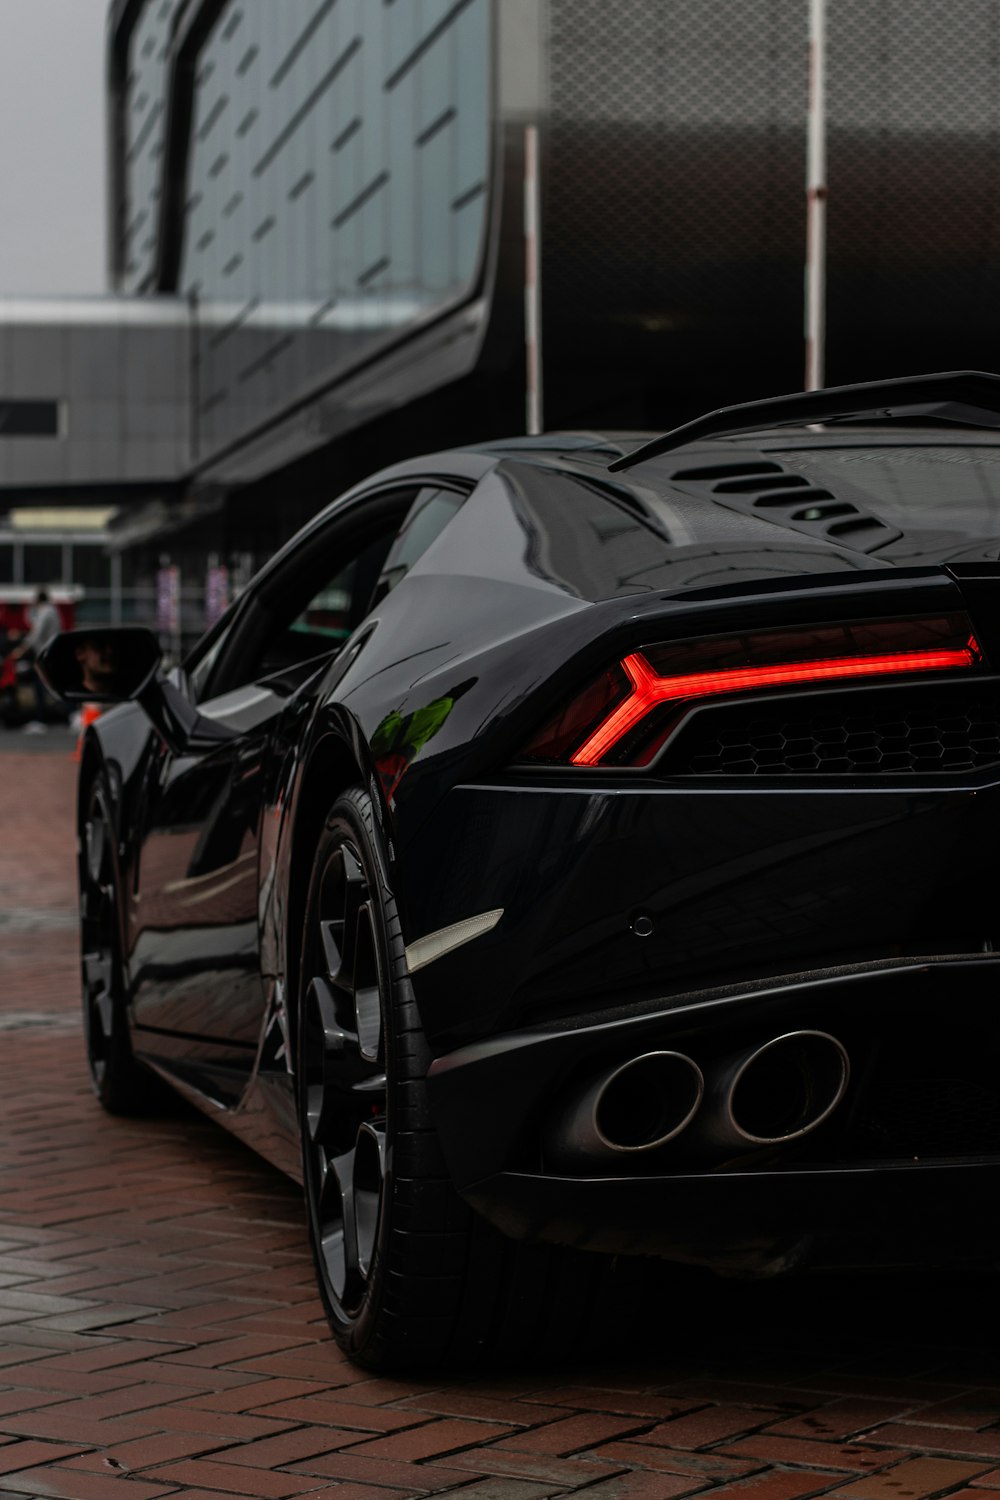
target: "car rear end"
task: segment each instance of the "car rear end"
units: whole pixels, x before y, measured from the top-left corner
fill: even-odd
[[[599,606],[540,691],[511,715],[507,748],[491,769],[453,785],[408,851],[410,866],[435,870],[409,895],[408,924],[418,934],[490,913],[495,924],[414,972],[413,983],[436,1056],[430,1090],[450,1173],[471,1202],[510,1234],[615,1251],[637,1251],[758,1276],[795,1265],[992,1259],[991,1202],[1000,1180],[1000,1043],[994,1009],[1000,940],[993,858],[1000,831],[1000,568],[976,561],[752,582]]]

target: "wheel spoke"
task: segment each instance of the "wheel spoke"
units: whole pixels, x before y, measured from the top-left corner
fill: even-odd
[[[303,994],[299,1071],[302,1090],[302,1124],[311,1219],[328,1295],[349,1315],[363,1301],[380,1241],[385,1182],[387,1081],[383,1059],[383,1009],[387,984],[379,900],[356,843],[345,837],[329,846],[317,883],[312,914],[309,979]]]
[[[85,953],[82,960],[86,985],[92,997],[99,993],[109,991],[112,977],[112,958],[109,951],[104,947]]]
[[[381,1212],[385,1169],[386,1139],[385,1118],[366,1122],[359,1128],[353,1163],[353,1180],[354,1218],[358,1268],[361,1276],[366,1280],[369,1275],[377,1241],[379,1218]]]
[[[356,956],[354,996],[355,1024],[361,1056],[367,1061],[378,1061],[381,1039],[381,1009],[379,965],[371,902],[367,900],[359,909],[357,917],[355,952]]]
[[[108,989],[94,995],[92,1002],[92,1009],[99,1023],[101,1034],[105,1042],[110,1042],[113,1031],[113,999]]]
[[[339,1026],[334,998],[325,979],[316,976],[308,987],[304,1014],[303,1061],[303,1081],[306,1093],[306,1124],[310,1139],[317,1144],[330,1143],[334,1138],[337,1125],[336,1093],[331,1086],[336,1069],[336,1062],[343,1058],[352,1038]]]
[[[353,1183],[354,1176],[355,1148],[336,1156],[325,1157],[322,1168],[319,1195],[320,1236],[330,1281],[337,1296],[342,1299],[356,1297],[364,1283],[364,1274],[360,1269]]]
[[[346,843],[338,852],[334,870],[335,882],[326,895],[333,910],[320,924],[321,935],[328,976],[332,984],[349,994],[353,993],[354,985],[357,915],[368,891],[363,869],[354,850]]]
[[[96,885],[100,884],[104,868],[107,835],[104,820],[95,816],[85,825],[85,858],[87,873],[91,882]]]
[[[332,983],[336,983],[342,967],[341,943],[342,939],[342,923],[327,920],[319,923],[320,936],[323,953],[326,977]]]

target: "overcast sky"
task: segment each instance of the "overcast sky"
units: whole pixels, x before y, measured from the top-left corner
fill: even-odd
[[[104,209],[105,193],[104,53],[107,0],[0,0],[0,297],[105,291]]]

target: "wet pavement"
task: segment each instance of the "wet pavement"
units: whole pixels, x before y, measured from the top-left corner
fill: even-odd
[[[844,1276],[763,1285],[665,1280],[662,1295],[637,1328],[624,1330],[619,1353],[593,1362],[521,1365],[451,1379],[378,1380],[350,1366],[329,1341],[314,1288],[299,1190],[212,1124],[184,1110],[166,1118],[127,1122],[103,1115],[89,1089],[80,1037],[72,825],[75,772],[67,730],[0,737],[0,1497],[59,1496],[71,1500],[152,1500],[153,1496],[328,1497],[376,1500],[456,1491],[471,1500],[527,1500],[584,1491],[603,1500],[657,1500],[697,1493],[721,1500],[793,1500],[826,1493],[855,1500],[1000,1499],[1000,1355],[997,1348],[997,1280],[983,1276]]]

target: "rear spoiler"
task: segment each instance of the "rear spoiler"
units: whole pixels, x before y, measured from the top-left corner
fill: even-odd
[[[983,372],[955,371],[834,387],[776,397],[720,408],[663,434],[609,465],[609,471],[621,471],[699,439],[733,436],[791,424],[799,425],[853,419],[901,419],[926,418],[961,425],[1000,430],[1000,376]]]

